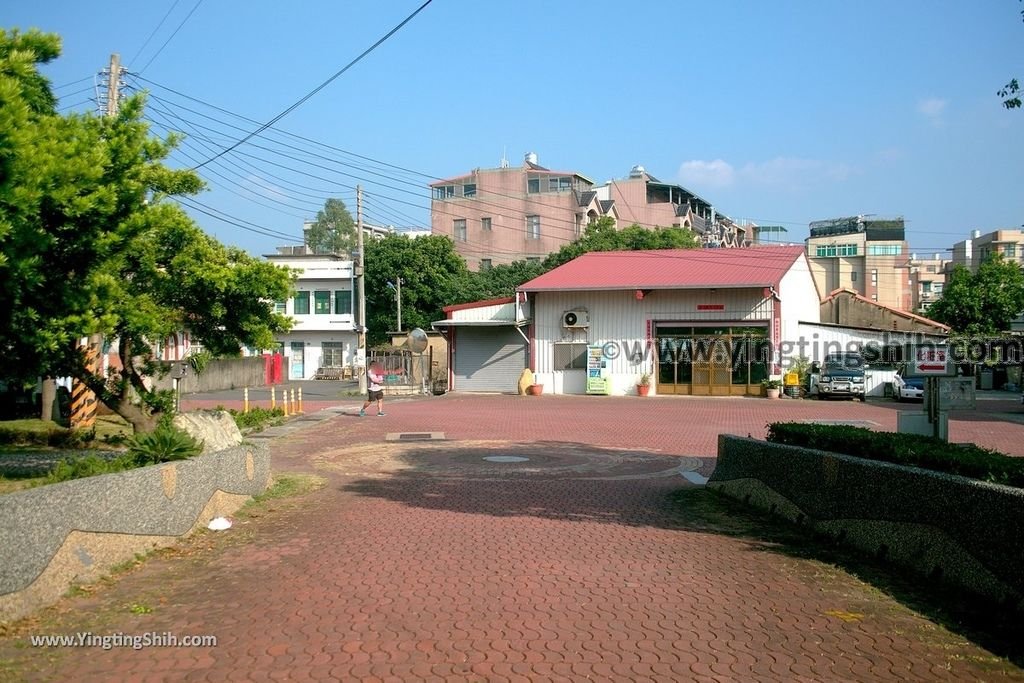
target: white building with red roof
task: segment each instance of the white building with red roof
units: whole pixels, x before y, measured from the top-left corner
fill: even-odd
[[[761,381],[781,373],[778,351],[783,341],[798,338],[800,321],[818,322],[820,300],[803,247],[797,246],[732,249],[698,249],[588,253],[519,287],[532,303],[530,365],[539,381],[555,393],[585,393],[603,388],[603,394],[634,394],[640,376],[651,375],[651,393],[702,395],[761,395]],[[596,367],[599,354],[604,367]],[[604,381],[592,381],[601,374]]]
[[[546,393],[567,394],[600,393],[619,395],[635,393],[638,381],[643,374],[651,375],[651,394],[761,395],[761,380],[781,373],[778,352],[783,341],[799,337],[799,322],[819,322],[820,302],[804,249],[800,246],[750,248],[596,252],[586,254],[521,285],[514,299],[450,307],[449,318],[437,324],[447,329],[452,345],[452,390],[514,391],[512,362],[531,369]]]

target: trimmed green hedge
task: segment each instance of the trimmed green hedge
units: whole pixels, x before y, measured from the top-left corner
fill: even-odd
[[[841,425],[826,425],[787,422],[768,424],[767,441],[776,443],[810,448],[948,473],[994,483],[1024,488],[1024,458],[1017,458],[976,446],[952,444],[933,437],[912,434],[872,431],[865,428]]]

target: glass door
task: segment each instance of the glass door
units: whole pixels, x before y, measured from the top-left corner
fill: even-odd
[[[291,353],[290,360],[290,368],[289,379],[304,379],[304,342],[290,342]]]

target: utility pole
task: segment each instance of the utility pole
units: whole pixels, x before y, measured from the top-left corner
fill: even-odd
[[[402,278],[398,276],[397,281],[397,316],[398,332],[402,332],[402,319],[401,296],[401,292]]]
[[[69,423],[72,428],[89,428],[95,424],[97,409],[97,396],[78,380],[72,380]],[[116,116],[119,108],[121,67],[119,55],[115,52],[110,58],[105,115],[109,117]],[[95,332],[79,340],[75,345],[85,353],[87,371],[93,374],[102,374],[102,361],[100,357],[103,341],[102,334]],[[44,402],[48,393],[44,391]]]
[[[120,78],[121,72],[119,54],[115,53],[111,55],[109,70],[109,74],[107,100],[106,107],[106,115],[112,117],[118,113],[119,103]]]
[[[365,294],[364,261],[363,211],[362,204],[362,190],[361,185],[357,185],[357,237],[358,265],[356,270],[359,294],[359,323],[357,356],[362,362],[362,370],[359,374],[359,392],[364,394],[367,390],[366,359],[366,317]]]

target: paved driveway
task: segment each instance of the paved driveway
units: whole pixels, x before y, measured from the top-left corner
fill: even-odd
[[[782,419],[857,420],[892,429],[896,416],[892,405],[725,399],[455,396],[388,402],[387,416],[359,418],[334,411],[289,426],[290,433],[273,442],[275,470],[282,473],[316,472],[327,480],[323,489],[288,501],[262,505],[228,532],[202,534],[92,595],[71,599],[33,627],[55,632],[213,634],[217,647],[65,650],[17,647],[26,633],[0,641],[0,663],[28,678],[67,680],[679,680],[791,681],[1024,680],[1024,672],[973,641],[905,606],[916,602],[913,586],[894,582],[879,590],[867,569],[854,576],[838,565],[813,559],[803,536],[747,513],[692,483],[710,472],[718,432],[761,435],[767,422]],[[1024,426],[998,418],[955,421],[953,438],[1014,447],[1024,455]]]

